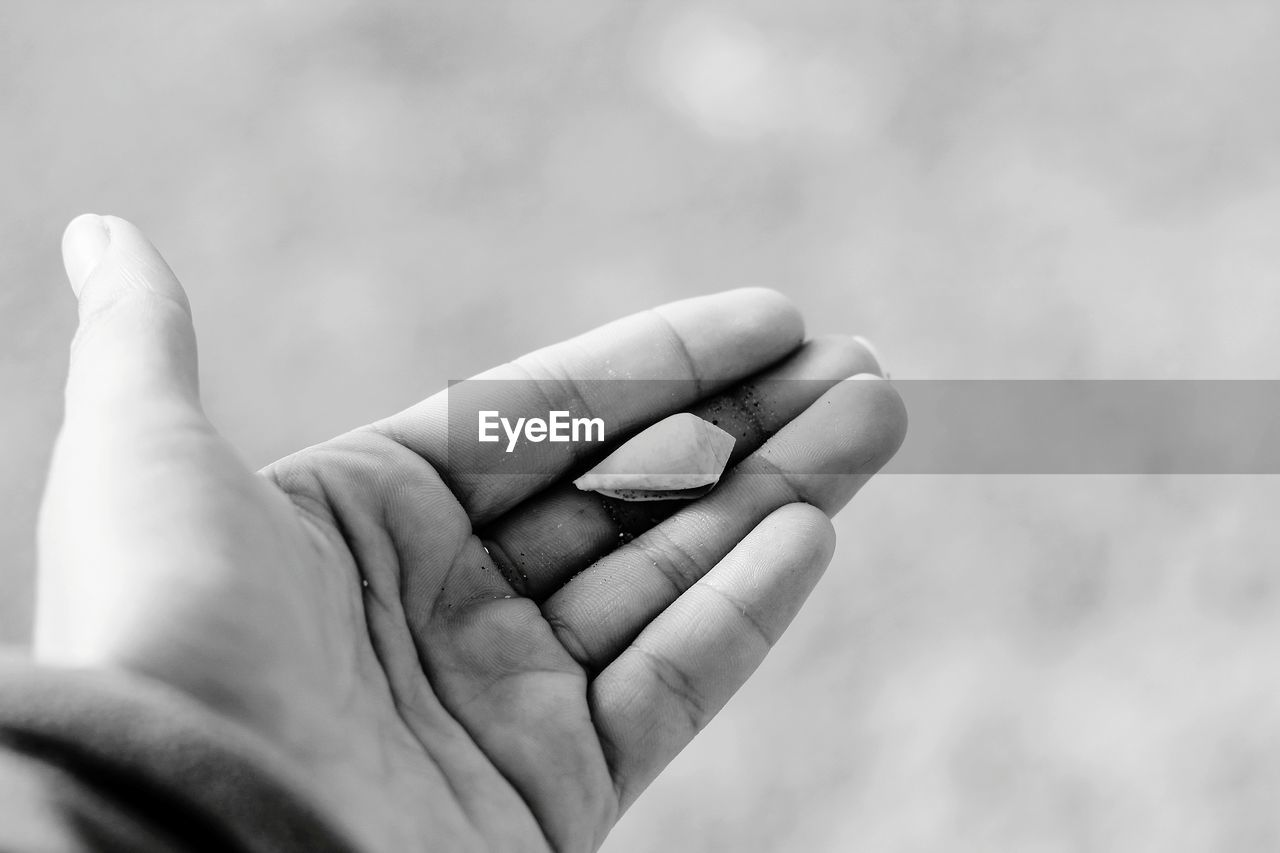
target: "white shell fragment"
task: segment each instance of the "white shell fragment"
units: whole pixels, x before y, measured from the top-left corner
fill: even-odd
[[[735,441],[731,434],[691,413],[679,413],[665,418],[627,441],[596,466],[574,481],[576,488],[627,501],[646,501],[697,498],[709,492],[718,481],[730,457]]]

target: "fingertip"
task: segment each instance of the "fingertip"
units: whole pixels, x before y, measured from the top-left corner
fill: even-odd
[[[881,373],[880,365],[870,351],[851,335],[824,334],[811,337],[802,344],[793,357],[771,374],[772,379],[826,379],[837,382],[860,373]]]
[[[71,221],[64,231],[61,243],[62,254],[67,277],[74,294],[78,297],[85,283],[104,258],[111,244],[111,235],[106,220],[98,214],[87,213],[78,216]]]
[[[782,506],[768,516],[766,522],[777,527],[779,531],[797,545],[804,563],[819,563],[825,567],[834,552],[836,537],[835,529],[828,515],[816,506],[802,501]]]
[[[73,290],[82,303],[91,298],[95,301],[125,289],[143,288],[152,293],[168,298],[190,315],[190,305],[184,290],[161,253],[140,228],[128,220],[112,215],[84,214],[72,220],[64,233],[62,245],[67,274]],[[91,294],[84,290],[91,280],[97,282],[90,288]]]
[[[888,372],[885,368],[885,363],[878,347],[865,337],[858,335],[853,335],[850,339],[865,349],[870,355],[877,367],[874,372],[886,378],[891,378]]]
[[[869,373],[862,373],[852,377],[841,385],[851,386],[846,390],[857,397],[854,402],[860,421],[873,439],[868,443],[874,470],[878,470],[895,455],[905,439],[908,423],[908,414],[903,400],[892,384],[883,377]]]
[[[758,286],[725,291],[666,304],[655,309],[676,331],[691,359],[702,370],[702,378],[715,379],[739,375],[744,362],[762,366],[776,361],[796,349],[804,339],[804,323],[799,311],[789,298],[774,290]]]
[[[849,484],[861,481],[880,470],[894,455],[904,440],[906,428],[906,411],[901,399],[891,383],[874,374],[864,373],[836,383],[803,413],[780,430],[759,451],[772,465],[804,479],[810,490],[804,498],[830,513],[842,506],[852,495]]]
[[[773,331],[778,337],[788,339],[794,347],[803,340],[805,329],[803,317],[798,308],[790,298],[775,289],[763,287],[745,287],[725,293],[740,303],[739,315],[743,323]]]

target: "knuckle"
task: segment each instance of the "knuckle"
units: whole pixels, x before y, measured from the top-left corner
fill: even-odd
[[[635,542],[640,551],[652,564],[657,573],[669,584],[676,598],[691,586],[708,571],[712,562],[708,555],[685,545],[666,533],[661,527],[655,527]]]
[[[688,727],[690,735],[700,732],[714,715],[715,711],[689,675],[665,656],[653,652],[638,644],[632,647],[646,659],[648,672],[658,686],[675,700],[675,707],[679,709],[684,723]]]

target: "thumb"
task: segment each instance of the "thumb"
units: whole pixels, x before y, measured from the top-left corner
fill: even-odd
[[[234,465],[207,463],[218,451],[215,437],[199,406],[195,336],[188,301],[178,281],[154,247],[135,226],[121,219],[88,214],[72,220],[63,237],[63,258],[79,308],[79,324],[71,349],[64,422],[54,453],[40,518],[35,647],[38,654],[83,663],[107,650],[107,637],[143,605],[137,591],[159,585],[172,565],[177,542],[195,538],[193,506],[200,500],[206,470],[231,471]]]
[[[183,289],[157,250],[133,224],[115,217],[84,214],[71,222],[63,235],[62,250],[68,277],[79,304],[79,327],[72,346],[66,405],[68,425],[86,418],[100,428],[103,420],[126,423],[136,418],[150,418],[158,410],[199,408],[196,345],[189,304]]]

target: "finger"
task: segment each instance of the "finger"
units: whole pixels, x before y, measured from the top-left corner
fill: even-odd
[[[687,505],[684,501],[627,503],[584,492],[565,482],[545,490],[495,521],[480,533],[496,563],[520,593],[541,601],[593,561]],[[808,341],[784,362],[725,392],[692,406],[690,410],[736,436],[731,465],[741,460],[843,378],[862,373],[881,373],[881,369],[868,345],[858,338],[832,335]]]
[[[198,406],[196,343],[188,301],[180,284],[156,249],[134,225],[118,218],[87,214],[72,220],[63,237],[64,260],[73,292],[77,295],[80,323],[73,343],[67,389],[67,419],[108,415],[111,422],[128,424],[174,407],[192,409]]]
[[[557,480],[595,445],[523,442],[509,454],[501,442],[448,441],[451,399],[456,424],[461,423],[459,411],[535,412],[570,411],[579,416],[602,419],[614,433],[624,433],[685,407],[702,396],[749,375],[780,359],[801,343],[804,327],[797,311],[784,296],[766,289],[745,289],[675,302],[618,320],[557,345],[530,353],[372,426],[420,455],[439,470],[476,523],[486,523]],[[596,381],[613,379],[659,381],[639,382]],[[527,472],[517,477],[504,473],[516,470]]]
[[[164,260],[136,227],[118,218],[84,215],[70,223],[63,238],[64,260],[71,286],[78,299],[80,323],[71,348],[64,424],[58,439],[41,513],[37,648],[44,656],[83,661],[105,654],[103,622],[123,621],[130,589],[144,582],[144,561],[136,554],[158,540],[190,541],[189,534],[174,518],[184,472],[199,448],[212,444],[212,432],[199,409],[195,339],[186,296]],[[112,559],[121,552],[135,555],[129,560]]]
[[[778,507],[795,502],[809,503],[832,516],[898,449],[905,433],[906,417],[900,398],[888,382],[867,376],[870,381],[847,381],[838,384],[728,474],[723,484],[629,543],[604,556],[563,586],[544,603],[543,610],[565,648],[589,671],[597,671],[617,655],[644,626],[729,552],[756,524]]]
[[[823,512],[805,504],[790,504],[771,513],[702,578],[665,609],[591,684],[589,696],[593,717],[604,744],[622,809],[626,809],[654,778],[714,716],[751,675],[797,613],[831,559],[836,535]]]

